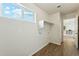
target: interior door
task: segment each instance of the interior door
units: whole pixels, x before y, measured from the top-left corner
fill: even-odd
[[[78,48],[79,50],[79,16],[77,17],[76,18],[76,27],[75,25],[76,31],[75,36],[76,40],[76,42],[75,40],[76,48]]]
[[[78,44],[79,40],[78,42],[79,37],[79,33],[78,35],[79,30],[79,26],[77,25],[79,25],[78,21],[79,17],[77,16],[76,15],[75,22],[75,32],[74,33],[75,45],[76,48],[79,48],[78,45],[79,47],[79,42]]]

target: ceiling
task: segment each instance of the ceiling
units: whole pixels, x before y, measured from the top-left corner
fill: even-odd
[[[49,14],[51,14],[59,11],[63,14],[65,14],[73,12],[77,10],[78,8],[79,10],[79,3],[35,3],[35,5],[36,5],[40,8],[47,12]],[[61,7],[59,8],[56,7],[59,5],[61,5]]]

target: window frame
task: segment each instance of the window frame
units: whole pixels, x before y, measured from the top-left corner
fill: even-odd
[[[26,7],[19,3],[14,3],[12,4],[17,4],[21,9],[22,7],[22,17],[24,14],[24,10],[28,11],[26,12],[31,11],[33,14],[33,18],[34,22],[32,22],[28,21],[23,18],[17,18],[4,16],[2,14],[2,2],[0,6],[1,8],[1,12],[0,16],[2,17],[11,19],[20,21],[24,21],[32,23],[36,23],[36,13],[32,10],[30,8]]]

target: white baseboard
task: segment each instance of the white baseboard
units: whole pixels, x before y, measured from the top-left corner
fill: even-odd
[[[33,54],[31,54],[27,56],[31,56],[43,48],[47,45],[49,44],[49,42],[45,44],[41,47],[32,53]]]
[[[51,43],[59,45],[61,45],[61,42],[49,42]]]

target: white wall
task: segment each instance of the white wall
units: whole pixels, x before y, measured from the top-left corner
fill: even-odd
[[[53,25],[49,23],[45,22],[44,25],[44,31],[45,39],[48,39],[51,44],[50,38],[51,40],[51,30]]]
[[[36,13],[36,17],[37,23],[36,24],[23,21],[20,21],[6,18],[0,17],[0,55],[15,55],[13,56],[22,55],[32,55],[33,54],[43,47],[49,43],[48,41],[50,41],[48,39],[44,39],[45,35],[44,37],[44,32],[43,32],[40,34],[38,30],[39,26],[38,28],[38,22],[39,20],[43,20],[47,19],[47,14],[42,10],[33,4],[22,4],[26,7],[29,8],[34,12]]]
[[[63,21],[65,19],[75,18],[77,13],[75,10],[74,12],[66,14],[65,14],[61,17],[63,17]]]
[[[59,12],[56,13],[51,15],[50,16],[51,23],[52,22],[55,24],[52,26],[51,33],[51,38],[50,42],[60,45],[62,41],[62,32],[63,34],[62,29],[62,21],[61,16]]]

